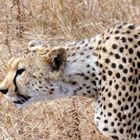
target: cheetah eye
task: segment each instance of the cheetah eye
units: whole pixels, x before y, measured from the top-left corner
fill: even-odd
[[[20,75],[27,69],[23,68],[20,68],[22,69],[18,69],[16,73],[16,75]]]

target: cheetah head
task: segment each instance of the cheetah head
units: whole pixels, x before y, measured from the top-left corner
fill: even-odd
[[[76,86],[77,85],[73,84],[73,80],[69,78],[65,78],[67,77],[67,68],[66,70],[67,64],[67,52],[65,48],[61,47],[55,47],[47,50],[39,46],[39,48],[36,48],[36,52],[30,52],[35,54],[31,56],[31,55],[19,58],[11,58],[8,63],[7,66],[8,70],[6,76],[0,85],[0,91],[9,99],[19,108],[21,108],[35,101],[46,100],[50,100],[57,99],[57,98],[72,94]]]

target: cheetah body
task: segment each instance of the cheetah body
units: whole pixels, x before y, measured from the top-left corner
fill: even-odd
[[[51,48],[39,45],[33,50],[34,46],[30,45],[29,52],[22,58],[11,59],[8,64],[8,72],[5,78],[0,85],[1,92],[13,101],[16,105],[21,107],[34,101],[47,100],[51,100],[66,96],[79,95],[87,96],[94,99],[95,103],[95,113],[94,122],[101,133],[110,139],[117,140],[140,140],[140,65],[140,27],[127,23],[122,23],[95,37],[71,43],[67,43],[64,45]]]

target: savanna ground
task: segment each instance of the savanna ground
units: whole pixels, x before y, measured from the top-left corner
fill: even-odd
[[[6,61],[12,56],[18,56],[27,46],[29,41],[35,39],[43,41],[47,44],[59,44],[62,42],[74,40],[93,36],[99,33],[120,21],[128,21],[139,24],[140,22],[140,0],[0,0],[0,79],[2,79],[6,73]],[[18,110],[0,94],[0,140],[70,140],[105,140],[105,138],[99,134],[92,122],[94,113],[92,99],[80,97],[75,97],[58,100],[47,103],[36,103],[22,110]]]

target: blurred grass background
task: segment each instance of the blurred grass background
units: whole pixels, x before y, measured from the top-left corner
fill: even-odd
[[[68,0],[4,0],[0,0],[0,79],[3,79],[6,69],[6,61],[12,56],[17,56],[27,47],[29,40],[36,39],[43,41],[47,44],[59,44],[62,42],[85,38],[93,36],[121,21],[127,21],[139,24],[140,22],[140,0]],[[99,134],[92,122],[94,113],[94,109],[92,107],[92,101],[93,100],[81,97],[75,97],[63,99],[46,103],[37,103],[22,110],[18,110],[0,94],[0,140],[70,140],[104,140],[105,138]]]

